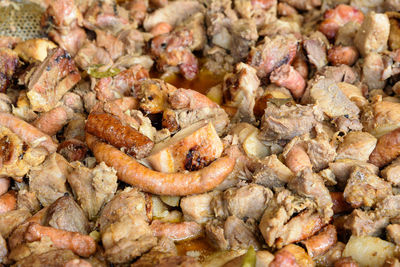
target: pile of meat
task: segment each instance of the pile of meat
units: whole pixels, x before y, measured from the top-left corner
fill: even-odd
[[[10,36],[0,37],[0,266],[165,266],[336,266],[400,266],[400,12],[400,0],[367,1],[357,0],[139,0],[49,0],[40,2],[45,9],[41,22],[48,39],[21,40]],[[193,90],[188,83],[202,90]]]

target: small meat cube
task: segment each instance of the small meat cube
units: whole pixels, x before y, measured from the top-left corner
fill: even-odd
[[[344,193],[345,200],[355,208],[363,206],[370,207],[374,206],[377,202],[383,200],[387,196],[392,194],[392,189],[390,184],[364,168],[356,167],[351,174],[346,186]]]
[[[213,198],[214,193],[205,193],[203,194],[187,196],[181,199],[180,204],[185,220],[192,221],[199,223],[203,223],[213,218],[214,214],[211,208],[211,202]]]
[[[378,216],[372,211],[363,211],[360,209],[355,209],[350,215],[346,216],[344,224],[344,228],[350,230],[352,235],[359,236],[363,236],[367,235],[374,236],[379,236],[387,225],[390,223],[388,217],[382,216]]]
[[[105,249],[105,256],[107,260],[113,263],[122,263],[127,262],[141,255],[149,250],[157,244],[157,239],[154,235],[149,225],[146,211],[147,209],[145,194],[136,189],[127,186],[123,191],[118,192],[113,199],[104,206],[97,222],[99,226],[103,245]]]
[[[318,103],[318,105],[326,115],[332,118],[346,115],[352,118],[357,118],[360,111],[358,107],[351,101],[347,98],[345,94],[341,91],[336,82],[332,79],[324,78],[326,77],[317,76],[311,84],[303,97],[303,101],[307,101],[309,97],[311,103]]]
[[[97,215],[103,205],[112,199],[117,189],[117,178],[115,170],[107,166],[103,163],[98,164],[95,168],[91,169],[85,167],[79,163],[76,162],[72,164],[73,169],[67,177],[68,182],[71,187],[78,202],[89,219],[93,220]]]
[[[71,196],[67,195],[60,198],[56,200],[53,204],[49,206],[46,220],[48,225],[57,229],[73,232],[78,232],[84,234],[88,234],[89,230],[89,222],[85,215],[83,211]]]
[[[296,54],[298,43],[297,38],[293,35],[287,35],[285,36],[279,35],[274,36],[276,37],[270,38],[266,36],[262,45],[260,45],[252,49],[250,53],[248,58],[247,63],[252,66],[257,70],[257,76],[261,79],[266,77],[276,68],[280,66],[285,64],[289,64],[293,61]]]
[[[296,136],[309,133],[318,122],[322,120],[322,115],[317,106],[307,105],[309,106],[297,105],[288,106],[284,105],[278,107],[274,105],[268,105],[262,118],[260,138],[264,140],[277,140],[281,139],[286,140],[290,140]]]
[[[110,55],[105,49],[98,47],[94,44],[90,42],[86,42],[79,50],[76,55],[75,57],[75,61],[77,65],[78,66],[82,69],[86,69],[90,66],[98,64],[109,65],[111,65],[113,61]]]
[[[255,119],[254,116],[253,111],[255,104],[255,99],[257,90],[260,84],[260,80],[258,78],[256,73],[256,69],[244,63],[238,63],[235,68],[235,73],[230,75],[226,75],[224,79],[223,89],[224,93],[225,100],[228,106],[238,108],[236,115],[243,121],[251,122]]]
[[[260,242],[255,234],[250,227],[241,220],[234,216],[229,216],[224,224],[224,230],[226,239],[229,243],[232,250],[243,248],[242,249],[249,248],[247,247],[252,246],[258,250],[261,246]]]
[[[232,215],[240,219],[251,218],[258,220],[260,219],[267,205],[273,194],[271,190],[262,186],[254,184],[249,185],[245,186],[238,189],[234,188],[230,188],[223,193],[223,198],[225,202],[226,207],[230,215]]]
[[[56,153],[52,153],[46,160],[43,164],[38,166],[31,169],[28,175],[29,177],[29,185],[30,191],[34,192],[39,200],[43,206],[49,206],[60,197],[62,197],[68,190],[66,184],[66,178],[68,174],[70,168],[68,162],[60,155]]]
[[[400,158],[398,158],[391,163],[391,164],[384,168],[381,172],[382,177],[384,178],[394,186],[399,186],[400,184]]]
[[[368,161],[370,155],[374,149],[377,142],[376,138],[370,134],[366,132],[349,132],[344,138],[343,142],[339,146],[337,150],[337,155],[336,159],[342,159],[346,158],[363,161]]]
[[[384,69],[384,64],[382,56],[380,54],[373,52],[372,52],[365,56],[362,68],[362,80],[368,87],[370,91],[374,89],[383,89],[386,83],[382,78],[382,73]]]
[[[366,17],[363,22],[360,29],[357,33],[355,39],[355,44],[362,55],[365,56],[372,52],[382,52],[387,48],[387,44],[389,36],[390,29],[390,25],[388,17],[386,14],[378,14],[374,12],[370,12]]]
[[[307,54],[307,56],[309,60],[317,69],[321,69],[323,67],[328,64],[327,55],[327,44],[329,44],[328,40],[326,38],[322,33],[317,31],[318,32],[313,33],[310,37],[303,42],[303,46]]]

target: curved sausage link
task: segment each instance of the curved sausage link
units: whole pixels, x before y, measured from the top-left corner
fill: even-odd
[[[57,149],[57,144],[54,143],[50,136],[42,132],[38,129],[30,124],[8,113],[0,112],[0,125],[8,128],[17,135],[19,138],[33,147],[40,146],[44,147],[49,153],[54,153]]]
[[[305,150],[300,144],[295,144],[286,155],[285,157],[285,161],[286,165],[292,172],[296,173],[306,168],[312,168],[312,165],[309,157]]]
[[[67,123],[68,119],[68,115],[67,111],[65,107],[60,106],[42,114],[39,118],[35,120],[32,124],[34,126],[44,133],[50,135],[50,136],[54,135],[63,128],[63,126]]]
[[[153,231],[153,234],[157,237],[167,237],[175,241],[179,241],[189,239],[193,239],[199,237],[203,232],[202,226],[197,223],[192,221],[188,221],[177,223],[162,222],[159,220],[154,220],[150,226]]]
[[[129,156],[112,146],[101,141],[93,135],[87,134],[86,139],[87,145],[92,151],[98,162],[104,162],[109,166],[113,167],[116,171],[119,179],[127,183],[138,187],[144,191],[160,195],[170,195],[179,196],[193,194],[203,193],[213,189],[221,183],[232,171],[235,164],[235,160],[229,157],[223,157],[218,159],[206,167],[198,171],[183,173],[165,173],[157,172],[145,167]]]
[[[379,167],[382,167],[388,164],[393,160],[400,155],[400,127],[380,137],[375,148],[371,154],[369,158],[369,162]]]
[[[305,246],[307,249],[308,254],[312,257],[315,257],[324,253],[330,249],[330,248],[336,244],[337,240],[337,232],[335,226],[331,225],[329,225],[323,229],[319,234],[313,236],[306,240],[302,242]]]
[[[36,223],[30,223],[25,233],[25,238],[28,242],[32,242],[40,240],[43,236],[48,236],[57,248],[65,249],[69,249],[79,256],[88,257],[96,251],[96,242],[92,237],[75,232],[71,232],[58,229],[50,227],[42,226]]]
[[[120,120],[109,114],[105,113],[90,113],[86,125],[86,130],[87,132],[107,141],[114,146],[118,148],[127,148],[126,152],[131,155],[135,156],[139,158],[145,157],[152,150],[154,143],[147,137],[142,134],[138,131],[131,127],[123,124]]]

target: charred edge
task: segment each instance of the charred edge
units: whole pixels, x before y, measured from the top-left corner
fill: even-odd
[[[0,140],[0,152],[1,162],[5,163],[9,161],[11,159],[13,147],[12,143],[10,141],[8,136],[3,136]]]
[[[184,166],[186,170],[191,171],[196,171],[203,168],[207,165],[208,162],[202,157],[201,156],[198,150],[199,148],[197,145],[189,150],[186,156]]]

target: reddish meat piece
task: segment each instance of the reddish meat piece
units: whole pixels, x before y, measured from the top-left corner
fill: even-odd
[[[160,71],[166,71],[170,67],[178,67],[181,73],[186,79],[191,80],[195,78],[198,72],[198,61],[189,48],[193,42],[193,33],[186,29],[178,31],[173,32],[170,34],[165,34],[157,36],[152,40],[151,45],[151,52],[157,62],[157,66]]]
[[[336,8],[327,10],[324,15],[325,20],[319,25],[319,30],[325,34],[328,38],[333,39],[340,27],[351,21],[357,22],[361,24],[363,22],[364,16],[362,12],[357,9],[353,7],[348,5],[340,4]]]

